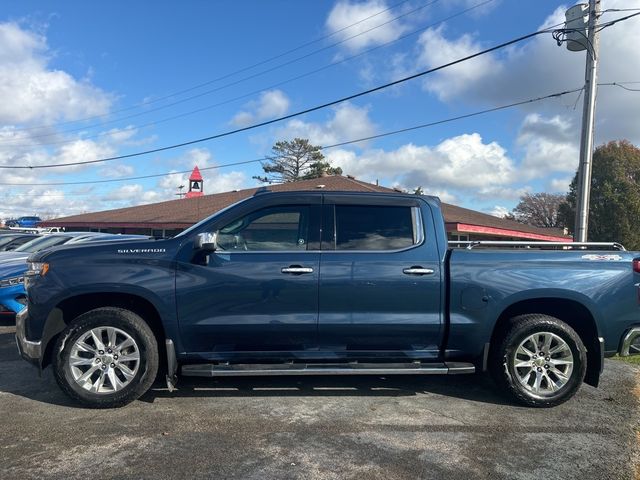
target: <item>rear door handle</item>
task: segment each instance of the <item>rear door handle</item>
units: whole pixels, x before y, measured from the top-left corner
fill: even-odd
[[[418,266],[414,266],[407,268],[403,269],[403,273],[409,275],[430,275],[434,273],[435,272],[433,269],[425,268]]]
[[[300,275],[305,274],[313,273],[313,268],[309,267],[304,267],[297,265],[293,265],[289,267],[284,267],[281,269],[281,273],[286,274]]]

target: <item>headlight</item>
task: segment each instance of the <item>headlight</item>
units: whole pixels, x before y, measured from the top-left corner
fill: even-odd
[[[49,269],[49,263],[33,262],[28,262],[28,271],[24,274],[28,277],[39,276],[45,276]]]
[[[0,282],[0,288],[14,286],[24,284],[24,276],[15,276],[17,277],[13,277],[5,279],[1,279]]]

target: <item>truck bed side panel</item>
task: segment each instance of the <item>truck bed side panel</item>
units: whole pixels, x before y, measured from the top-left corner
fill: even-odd
[[[614,351],[625,328],[631,323],[640,322],[637,287],[638,275],[633,273],[632,261],[636,254],[629,252],[546,251],[532,250],[469,250],[455,249],[450,256],[450,332],[446,355],[452,358],[474,352],[479,355],[484,344],[489,342],[497,319],[508,307],[522,301],[536,299],[564,299],[574,301],[586,307],[595,321],[599,336],[606,338],[605,351]]]

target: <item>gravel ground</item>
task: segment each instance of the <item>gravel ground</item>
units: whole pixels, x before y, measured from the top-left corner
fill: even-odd
[[[36,370],[18,357],[11,326],[0,327],[0,479],[59,478],[186,478],[291,479],[538,479],[640,479],[640,414],[640,367],[608,360],[599,390],[585,385],[574,399],[554,409],[536,410],[516,406],[496,393],[492,382],[483,375],[444,377],[306,377],[218,379],[182,379],[177,393],[159,387],[128,407],[100,412],[76,407],[60,392],[49,369],[39,379]]]

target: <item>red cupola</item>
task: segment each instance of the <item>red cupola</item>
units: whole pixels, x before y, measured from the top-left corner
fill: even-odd
[[[189,178],[189,189],[186,194],[186,198],[191,198],[201,196],[203,196],[203,179],[199,170],[197,166],[195,166]]]

